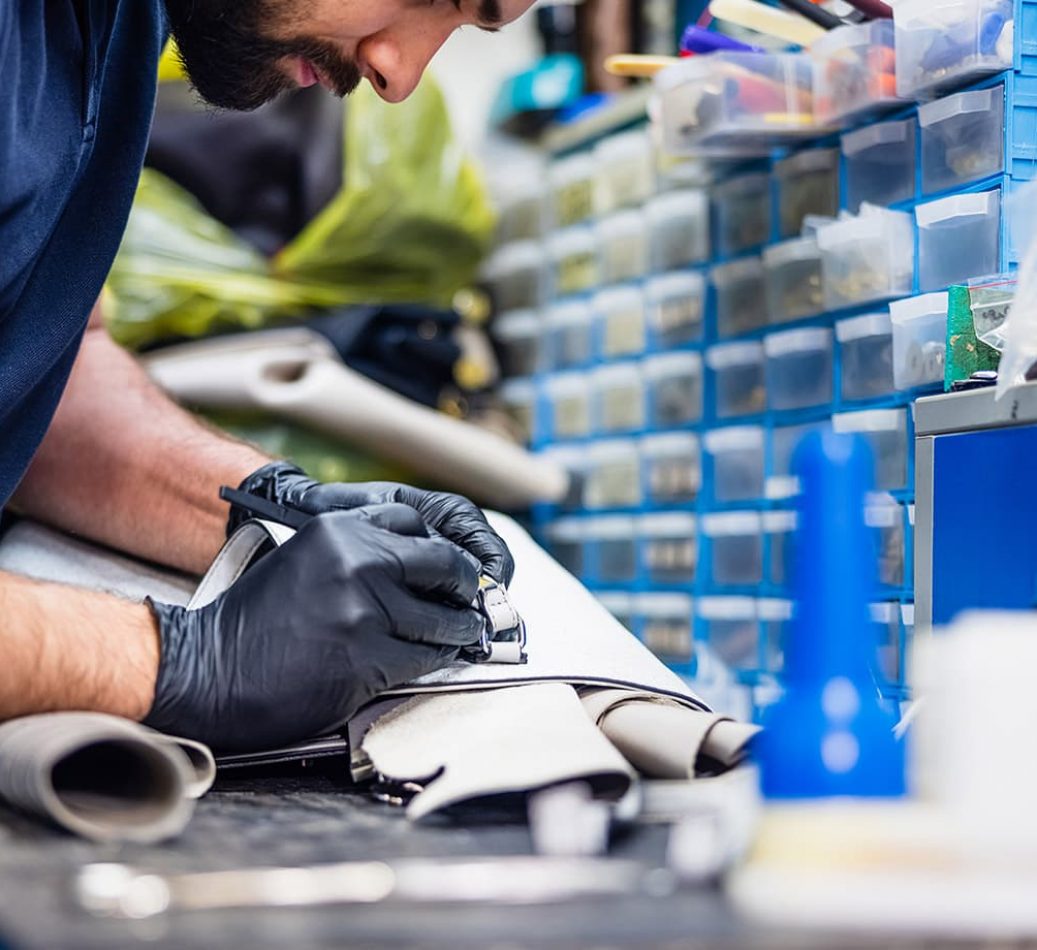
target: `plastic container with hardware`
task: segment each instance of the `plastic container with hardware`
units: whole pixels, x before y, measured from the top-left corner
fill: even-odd
[[[637,554],[634,518],[627,516],[599,516],[584,519],[584,529],[586,533],[586,542],[590,550],[591,576],[596,584],[630,584],[635,581],[637,573]]]
[[[715,230],[714,247],[720,256],[734,255],[765,244],[771,239],[772,219],[771,179],[767,173],[759,172],[734,177],[715,185],[713,189],[713,199]]]
[[[1005,85],[1001,85],[959,93],[920,106],[918,112],[921,142],[922,191],[926,196],[958,188],[964,185],[1002,172],[1005,166],[1004,142],[1005,124]]]
[[[721,586],[748,586],[759,585],[763,579],[763,561],[762,522],[760,513],[752,511],[739,511],[703,515],[700,522],[703,535],[709,539],[710,578],[713,584]]]
[[[585,554],[586,532],[584,527],[586,519],[578,518],[563,518],[552,522],[545,528],[545,538],[549,552],[556,561],[574,576],[581,579],[585,577]]]
[[[759,329],[767,325],[768,318],[764,264],[761,257],[751,256],[716,265],[712,270],[711,277],[715,289],[717,333],[720,338],[736,336]]]
[[[547,296],[547,261],[543,245],[538,241],[525,241],[506,245],[498,249],[483,266],[482,277],[492,295],[495,308],[498,312],[538,308]]]
[[[645,214],[639,209],[629,209],[615,212],[599,220],[596,226],[598,246],[600,250],[602,282],[615,283],[644,276],[648,270],[648,226]]]
[[[789,627],[794,615],[794,603],[788,599],[757,599],[756,609],[760,627],[761,642],[764,655],[764,671],[773,674],[780,674],[784,667],[784,650]]]
[[[905,530],[904,525],[905,513],[901,504],[889,494],[877,493],[869,496],[865,508],[865,521],[868,527],[875,531],[876,541],[878,582],[882,585],[893,588],[902,588],[905,577]]]
[[[915,624],[915,605],[912,603],[901,604],[902,633],[904,638],[905,646],[909,646],[913,639]],[[907,673],[903,669],[901,673]]]
[[[703,375],[702,360],[699,353],[690,350],[659,354],[646,359],[642,365],[648,395],[649,425],[655,429],[669,429],[695,424],[701,420],[703,408]]]
[[[708,193],[702,190],[685,189],[668,192],[654,197],[645,206],[649,235],[649,263],[651,271],[659,273],[706,261],[710,255],[710,218]]]
[[[720,504],[760,499],[764,496],[765,444],[763,428],[759,426],[738,426],[710,430],[703,435],[703,446],[712,463],[712,481],[714,501]]]
[[[543,367],[543,324],[537,311],[525,310],[505,313],[498,316],[490,326],[491,335],[497,346],[502,370],[504,377],[518,377],[532,375]]]
[[[586,448],[581,444],[571,444],[557,443],[543,448],[540,454],[547,460],[565,470],[569,476],[569,486],[566,495],[557,504],[562,511],[573,511],[582,507],[588,460]]]
[[[651,197],[655,190],[655,154],[649,133],[645,128],[608,136],[595,145],[593,154],[596,170],[595,204],[598,214],[605,214],[619,209],[638,206]]]
[[[545,380],[544,388],[549,437],[555,440],[587,437],[591,431],[591,383],[589,374],[580,372],[570,372],[549,377]]]
[[[899,0],[894,9],[896,40],[898,95],[907,98],[932,98],[938,91],[964,85],[973,80],[1012,68],[1014,56],[1014,0]]]
[[[876,673],[879,679],[890,685],[902,683],[903,663],[901,644],[901,617],[900,604],[892,602],[877,602],[870,605],[871,622],[875,625],[878,643],[876,662]]]
[[[635,595],[634,610],[637,618],[640,638],[648,649],[667,664],[678,669],[690,667],[694,661],[693,616],[693,601],[691,595],[676,593],[652,593]]]
[[[762,529],[767,540],[767,568],[765,578],[767,582],[782,589],[790,584],[793,561],[793,547],[798,520],[797,512],[791,510],[771,510],[762,513]]]
[[[850,123],[902,105],[904,101],[897,95],[896,78],[896,63],[893,23],[887,19],[877,19],[833,29],[814,42],[809,51],[817,66],[815,76],[815,112],[820,123],[836,126]]]
[[[656,349],[668,349],[702,339],[706,294],[706,280],[703,274],[697,271],[680,271],[649,278],[644,285],[650,340]]]
[[[595,411],[594,417],[598,431],[608,434],[641,430],[646,426],[646,397],[644,377],[639,364],[624,363],[601,366],[592,372]]]
[[[635,508],[640,505],[642,498],[640,461],[636,442],[631,439],[619,439],[594,443],[586,448],[587,465],[584,486],[584,506],[591,510]]]
[[[821,250],[825,305],[826,310],[836,310],[872,301],[911,294],[914,285],[915,267],[914,221],[911,214],[865,205],[859,214],[818,228],[817,238]]]
[[[527,163],[517,163],[514,172],[495,184],[493,190],[497,213],[496,244],[501,245],[516,241],[539,238],[545,232],[545,184],[543,163],[538,160]]]
[[[601,282],[601,272],[599,250],[595,228],[589,225],[578,225],[562,231],[553,232],[547,240],[552,292],[556,296],[583,292],[597,287]]]
[[[640,440],[640,455],[643,472],[643,482],[646,499],[655,506],[665,506],[689,503],[695,500],[699,493],[702,481],[700,444],[697,435],[677,432],[647,436]]]
[[[897,491],[907,489],[909,447],[907,410],[902,408],[869,410],[837,414],[832,417],[832,426],[835,432],[843,434],[856,433],[866,438],[871,446],[875,464],[875,488],[879,491]]]
[[[498,391],[502,406],[514,425],[519,438],[527,445],[532,444],[538,436],[538,401],[536,384],[530,379],[514,379],[503,382]]]
[[[895,386],[900,390],[909,390],[915,387],[943,382],[946,354],[946,340],[949,298],[946,292],[924,295],[891,303],[893,373]]]
[[[770,500],[783,500],[795,497],[799,494],[798,480],[793,473],[793,455],[801,440],[809,433],[815,431],[831,431],[830,421],[780,426],[776,426],[771,433],[771,442],[770,465],[765,486],[766,497]]]
[[[706,365],[713,372],[716,416],[721,419],[752,415],[762,413],[766,406],[766,397],[763,344],[755,341],[718,344],[706,352]]]
[[[917,121],[914,117],[868,125],[842,136],[841,145],[844,160],[847,208],[853,213],[857,212],[862,204],[889,206],[909,201],[915,196],[917,161],[916,157]]]
[[[635,617],[634,595],[619,591],[598,591],[595,595],[600,604],[618,621],[629,631],[634,632],[636,628]]]
[[[826,328],[815,327],[782,331],[768,335],[764,340],[766,359],[766,383],[769,407],[778,411],[808,408],[829,403],[833,397],[833,368],[834,360],[832,331]]]
[[[550,203],[549,214],[551,225],[556,228],[562,228],[584,221],[594,214],[595,164],[592,153],[582,152],[552,162],[548,170]]]
[[[838,149],[807,149],[775,163],[774,173],[778,189],[778,216],[780,237],[791,238],[799,235],[808,216],[834,217],[839,211],[839,167],[840,155]]]
[[[642,572],[652,585],[689,585],[694,581],[698,557],[697,522],[693,514],[684,511],[644,515],[639,518],[637,525]]]
[[[546,333],[548,340],[548,368],[559,370],[578,368],[590,363],[594,356],[594,327],[593,312],[588,298],[571,298],[553,303],[545,312]]]
[[[763,255],[767,310],[770,323],[780,324],[820,314],[824,308],[821,253],[816,238],[811,236],[789,240],[766,248]]]
[[[919,287],[922,292],[941,290],[979,275],[995,273],[1001,269],[1001,194],[999,190],[955,195],[916,206],[915,213],[918,229]]]
[[[698,635],[725,666],[733,671],[755,671],[761,668],[760,632],[757,612],[756,601],[749,597],[699,597],[694,605],[700,629]]]
[[[892,326],[889,314],[885,312],[864,315],[839,321],[834,327],[840,355],[842,399],[849,401],[864,400],[887,396],[895,391],[892,332]]]
[[[644,291],[637,285],[623,285],[603,289],[595,294],[591,301],[592,310],[599,327],[600,353],[606,359],[641,354],[646,349],[646,308]]]

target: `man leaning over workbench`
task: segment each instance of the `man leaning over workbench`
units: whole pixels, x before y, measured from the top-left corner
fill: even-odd
[[[203,427],[154,389],[133,359],[109,340],[95,304],[120,242],[145,152],[154,101],[158,60],[171,28],[197,91],[212,104],[230,109],[253,109],[288,89],[318,83],[343,96],[365,79],[390,103],[409,95],[435,51],[463,23],[491,30],[525,12],[529,0],[20,0],[0,2],[0,505],[123,551],[191,572],[203,572],[243,515],[217,499],[218,486],[226,483],[317,515],[294,538],[256,564],[215,603],[195,612],[160,603],[132,604],[107,595],[0,573],[0,719],[66,708],[114,713],[230,750],[271,746],[318,733],[338,724],[376,693],[442,666],[478,638],[482,620],[471,607],[480,571],[507,583],[513,570],[510,553],[474,505],[462,498],[387,483],[319,485],[295,468]]]

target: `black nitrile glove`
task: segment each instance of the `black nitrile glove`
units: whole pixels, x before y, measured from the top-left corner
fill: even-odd
[[[286,462],[273,462],[262,467],[242,482],[240,490],[313,514],[368,505],[402,503],[418,511],[428,526],[478,559],[484,573],[507,587],[514,573],[514,561],[505,543],[490,526],[481,510],[469,500],[457,494],[430,492],[394,482],[341,483],[322,484],[310,478],[296,466]],[[232,505],[228,528],[229,534],[250,516]]]
[[[420,516],[408,506],[391,504],[314,517],[290,540],[261,559],[211,604],[196,610],[150,602],[160,627],[161,655],[154,702],[145,722],[159,730],[204,741],[225,752],[275,747],[321,734],[342,724],[375,695],[444,666],[456,658],[459,648],[478,642],[484,621],[471,604],[479,586],[477,572],[459,550],[441,538],[429,538]]]

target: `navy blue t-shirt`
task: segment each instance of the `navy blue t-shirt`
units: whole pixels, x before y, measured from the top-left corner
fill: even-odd
[[[0,509],[14,491],[48,427],[66,383],[88,319],[116,253],[126,223],[145,152],[155,99],[157,66],[166,33],[162,0],[0,0]]]

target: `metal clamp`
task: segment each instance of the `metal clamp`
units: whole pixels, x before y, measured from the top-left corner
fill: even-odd
[[[479,643],[463,651],[463,657],[471,662],[484,662],[522,664],[526,662],[526,625],[508,597],[506,589],[492,579],[484,578],[474,604],[485,621]]]

